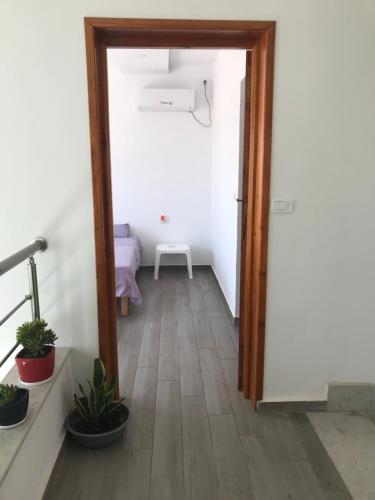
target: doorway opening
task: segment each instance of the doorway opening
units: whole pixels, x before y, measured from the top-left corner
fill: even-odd
[[[93,181],[98,302],[99,342],[100,355],[107,367],[109,373],[118,374],[118,359],[116,325],[115,272],[112,197],[111,164],[107,65],[109,48],[151,48],[179,50],[184,49],[246,50],[244,88],[245,99],[243,129],[243,163],[242,194],[237,196],[241,202],[241,275],[238,386],[251,401],[254,408],[262,397],[264,349],[267,248],[271,139],[273,64],[275,22],[152,20],[130,19],[99,19],[85,18]]]

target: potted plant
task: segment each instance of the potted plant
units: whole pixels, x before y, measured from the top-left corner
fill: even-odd
[[[29,391],[24,388],[17,387],[13,385],[4,384],[0,384],[0,429],[7,429],[15,427],[22,424],[26,420],[29,400]]]
[[[98,358],[94,360],[93,378],[92,382],[88,381],[89,389],[88,395],[80,383],[78,384],[80,395],[74,394],[74,402],[75,408],[68,416],[66,424],[68,431],[80,445],[90,448],[101,448],[112,444],[120,439],[128,422],[129,414],[128,408],[123,404],[124,398],[115,401],[116,378],[113,376],[109,379],[107,379],[103,362]]]
[[[18,327],[16,336],[17,342],[24,347],[16,356],[16,363],[19,373],[21,382],[27,385],[38,385],[48,381],[53,375],[55,364],[55,349],[54,344],[57,339],[57,337],[51,329],[47,329],[47,323],[42,319],[36,319],[36,320],[24,323]]]

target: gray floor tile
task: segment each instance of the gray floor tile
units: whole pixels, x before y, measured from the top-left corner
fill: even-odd
[[[252,408],[249,400],[244,398],[243,394],[238,391],[238,364],[237,360],[221,360],[221,364],[227,390],[231,404],[238,432],[241,435],[250,435],[254,434],[259,435],[263,434],[264,430],[263,420],[261,416],[255,412]]]
[[[179,380],[178,348],[177,329],[170,330],[166,330],[162,329],[160,336],[160,344],[158,376],[158,380]]]
[[[157,367],[140,367],[137,369],[133,392],[130,405],[130,419],[126,430],[125,443],[126,448],[131,449],[151,449],[153,445],[154,423],[155,401],[156,393],[157,371]]]
[[[237,352],[233,341],[228,330],[228,328],[223,316],[219,316],[211,317],[210,316],[209,321],[214,338],[216,346],[220,359],[237,359]]]
[[[310,462],[323,490],[328,491],[348,491],[342,479],[334,465],[321,441],[319,439],[311,424],[306,416],[302,414],[297,414],[289,416],[295,426],[300,438],[302,444]]]
[[[146,320],[144,324],[142,341],[138,361],[138,366],[142,367],[147,366],[158,366],[159,354],[159,348],[160,334],[161,324],[160,320]]]
[[[119,389],[120,395],[126,398],[126,404],[128,404],[131,398],[133,389],[137,366],[138,360],[138,356],[134,355],[130,355],[124,354],[119,361]]]
[[[250,483],[249,473],[239,437],[236,428],[233,415],[209,415],[209,422],[211,431],[219,488],[219,499],[237,500],[241,499],[252,500],[256,499]]]
[[[181,396],[200,396],[204,395],[202,378],[198,352],[195,338],[179,338],[179,357],[180,379]]]
[[[226,304],[213,273],[207,269],[194,271],[193,281],[188,279],[186,269],[161,268],[159,280],[153,280],[153,268],[139,271],[137,280],[143,297],[142,307],[130,305],[129,318],[118,318],[119,381],[121,394],[126,395],[130,413],[130,420],[123,440],[112,447],[101,450],[84,450],[68,440],[63,446],[45,495],[45,500],[118,500],[122,499],[183,500],[238,500],[242,499],[275,500],[351,500],[351,496],[306,415],[263,415],[254,413],[249,403],[237,389],[237,351],[233,343],[238,331],[231,323]],[[372,421],[368,419],[369,429],[375,429]]]
[[[216,473],[206,407],[204,397],[182,397],[182,421],[183,443],[184,474],[185,486],[185,498],[197,500],[216,500],[218,487]]]
[[[213,289],[209,289],[211,290],[206,290],[203,295],[204,299],[205,307],[206,312],[207,310],[207,314],[210,318],[215,317],[221,317],[223,314],[223,310],[216,293]]]
[[[184,488],[182,452],[181,411],[181,404],[179,386],[178,381],[162,381],[158,383],[156,405],[155,430],[151,478],[151,499],[160,500],[163,498],[168,499],[174,499],[183,498],[184,494]]]
[[[233,412],[232,410],[225,385],[220,363],[216,350],[212,349],[200,349],[199,354],[207,409],[209,414],[217,414],[221,413],[225,414]]]
[[[194,324],[196,335],[197,345],[199,349],[212,349],[216,348],[216,346],[209,321],[206,311],[197,311],[193,313]]]

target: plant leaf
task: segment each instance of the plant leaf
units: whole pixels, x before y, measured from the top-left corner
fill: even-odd
[[[85,391],[83,387],[79,382],[78,384],[77,384],[80,391],[84,398],[85,397],[87,400],[87,396]]]
[[[89,411],[93,418],[96,420],[98,415],[97,408],[97,397],[95,389],[90,381],[88,381],[88,382],[90,389],[90,394],[88,400],[89,407]]]
[[[94,360],[93,385],[98,388],[102,386],[105,381],[105,368],[103,363],[99,357]]]
[[[76,394],[74,396],[74,403],[76,408],[80,415],[85,421],[90,422],[91,422],[90,415],[86,410],[79,398],[78,398]]]

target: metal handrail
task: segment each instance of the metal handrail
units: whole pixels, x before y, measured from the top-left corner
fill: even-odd
[[[40,251],[42,252],[46,250],[48,246],[46,239],[42,237],[37,237],[27,246],[0,262],[0,276],[12,269],[27,259],[29,259],[28,267],[29,277],[29,294],[25,295],[24,299],[20,302],[0,320],[0,326],[6,322],[23,304],[30,300],[33,320],[40,318],[40,312],[38,288],[36,265],[33,256]],[[17,342],[4,357],[0,361],[0,368],[16,349],[19,345]]]
[[[37,237],[27,246],[5,259],[0,262],[0,276],[4,274],[21,263],[28,258],[32,257],[36,253],[39,251],[43,252],[47,249],[48,245],[46,239],[42,237]]]
[[[8,313],[0,320],[0,326],[6,322],[24,303],[32,299],[31,295],[25,295],[24,299],[21,301]]]

